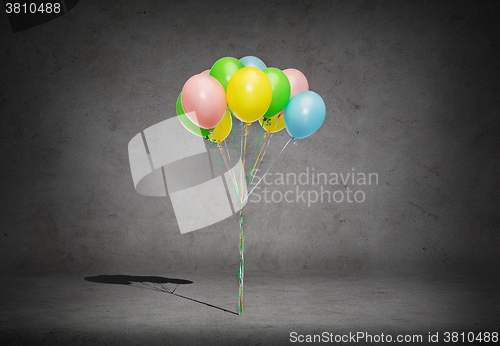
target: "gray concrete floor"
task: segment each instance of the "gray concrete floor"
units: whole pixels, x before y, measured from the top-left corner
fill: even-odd
[[[130,286],[90,282],[83,279],[88,276],[118,273],[94,273],[59,275],[3,277],[0,292],[2,311],[0,319],[0,341],[4,344],[92,344],[230,345],[259,345],[296,344],[289,341],[291,332],[305,335],[326,332],[336,335],[363,332],[373,335],[422,335],[425,344],[429,333],[439,332],[440,344],[444,344],[444,332],[460,332],[500,331],[500,279],[482,274],[469,275],[454,272],[419,275],[366,272],[314,272],[304,270],[296,273],[275,273],[247,272],[245,278],[245,303],[242,317],[229,311],[237,311],[238,282],[235,273],[220,273],[212,275],[205,272],[153,274],[162,277],[192,280],[192,284],[178,286],[174,295],[134,284]]]

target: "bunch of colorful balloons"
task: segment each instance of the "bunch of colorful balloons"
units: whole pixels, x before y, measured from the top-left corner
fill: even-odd
[[[256,121],[268,132],[276,132],[286,128],[291,137],[298,139],[307,137],[317,131],[324,121],[326,110],[324,101],[317,93],[310,91],[308,82],[303,73],[295,69],[280,70],[272,67],[268,68],[259,58],[252,56],[247,56],[238,60],[232,57],[224,57],[215,62],[211,69],[193,76],[187,80],[177,100],[177,116],[186,129],[192,133],[219,143],[229,135],[233,125],[232,115],[241,121],[248,124]]]

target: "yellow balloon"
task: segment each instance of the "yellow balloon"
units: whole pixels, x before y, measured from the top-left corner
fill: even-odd
[[[226,95],[229,108],[238,119],[244,122],[250,123],[256,121],[265,114],[271,104],[272,96],[272,85],[265,73],[259,69],[254,67],[244,67],[235,72],[229,81],[227,85]]]
[[[284,116],[281,113],[271,118],[259,118],[259,122],[260,124],[264,123],[263,127],[267,132],[271,133],[280,131],[285,128]]]
[[[212,132],[209,136],[209,138],[219,143],[224,140],[228,136],[231,131],[232,127],[232,117],[228,109],[224,115],[224,116],[220,123],[214,128]]]

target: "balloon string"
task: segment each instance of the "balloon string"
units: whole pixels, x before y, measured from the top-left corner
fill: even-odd
[[[234,122],[232,126],[233,141],[235,151],[237,150],[236,147],[235,141],[234,126]]]
[[[269,146],[273,133],[270,133],[269,137],[267,141],[267,143],[265,143],[265,147],[264,151],[261,156],[259,162],[257,163],[255,171],[253,175],[250,180],[250,184],[252,183],[255,177],[257,172],[258,172],[258,168],[260,164],[261,164]]]
[[[225,138],[226,138],[224,134],[222,124],[220,124],[221,131],[222,135],[222,139],[223,137],[224,139],[223,141],[226,149],[227,154],[228,152],[229,163],[232,167],[232,164],[229,151],[227,147],[227,145],[225,141]],[[231,125],[232,123],[232,117],[231,119]],[[220,141],[219,144],[220,146]]]
[[[241,201],[241,197],[238,191],[237,190],[238,183],[237,182],[236,174],[232,168],[232,167],[229,166],[225,157],[226,156],[223,156],[228,172],[230,175],[232,182],[233,185],[234,183],[234,187],[232,184],[233,189],[235,193]],[[220,148],[222,155],[224,154],[222,148]]]
[[[223,168],[224,169],[222,170],[227,169],[229,173],[232,180],[233,180],[234,186],[238,186],[238,183],[237,185],[235,175],[234,173],[231,166],[228,163],[223,150],[219,143],[218,142],[217,148],[219,149],[226,165],[226,167],[225,168],[221,161],[219,156],[216,151],[216,154]],[[235,191],[236,195],[240,198],[241,201],[241,198],[238,193],[238,192]],[[234,191],[235,187],[232,186]]]
[[[243,220],[242,209],[240,209],[240,221],[239,219],[240,225],[240,258],[239,279],[239,288],[238,303],[239,315],[242,315],[243,305],[243,290],[244,268],[244,241],[243,224]]]
[[[254,171],[259,162],[260,155],[261,155],[264,148],[266,144],[267,143],[263,143],[263,144],[259,153],[252,166],[252,168],[250,172],[248,181],[247,182],[247,189],[248,187],[250,182],[252,178],[251,178]],[[267,132],[264,136],[265,139],[266,137]],[[255,172],[257,172],[256,170]]]
[[[250,178],[258,160],[258,159],[260,155],[260,152],[258,156],[253,162],[251,167],[252,167],[249,175],[249,179],[247,181],[247,188],[248,188],[250,180]],[[259,135],[258,140],[256,147],[255,153],[257,153],[260,141],[260,140],[264,126],[264,121],[262,121],[261,127]],[[264,133],[264,138],[266,138],[267,130],[266,131],[265,135]],[[262,153],[262,148],[261,151]]]
[[[278,114],[277,116],[277,120],[274,128],[273,131],[275,131],[281,116],[281,114]]]
[[[235,186],[237,186],[236,179],[235,175],[231,168],[232,166],[232,164],[229,151],[225,139],[222,142],[224,142],[224,146],[225,146],[228,157],[229,164],[228,164],[226,159],[225,158],[225,154],[224,157],[225,161],[227,166],[228,166],[228,171],[235,184]],[[220,128],[221,126],[222,137],[225,138],[222,126],[221,124]],[[241,202],[241,197],[239,193],[236,193],[240,200]],[[222,147],[220,147],[220,149],[222,154],[224,153]],[[231,123],[233,126],[233,122],[231,118]],[[220,146],[221,142],[219,142],[219,146]],[[234,131],[233,134],[234,136]]]
[[[255,177],[258,170],[257,168],[256,170],[255,168],[259,167],[260,163],[262,162],[265,155],[268,147],[271,141],[272,135],[273,137],[273,132],[269,132],[267,132],[266,134],[265,132],[264,138],[268,137],[267,136],[268,133],[269,135],[269,137],[267,141],[266,147],[260,159],[252,170],[252,172],[254,168],[255,169],[254,173],[249,180],[249,182],[247,182],[247,186],[253,182],[253,180]],[[277,120],[274,127],[273,131],[277,128],[278,123],[281,116],[281,114],[278,114],[277,116]]]
[[[217,152],[216,153],[216,154],[221,165],[223,169],[225,169],[224,165],[223,165],[221,160]]]
[[[260,131],[257,144],[256,148],[255,153],[257,152],[260,141],[261,136],[263,129],[264,125],[264,121],[262,121],[262,122],[261,126],[262,124]]]
[[[255,188],[258,186],[270,169],[278,159],[281,154],[285,149],[288,145],[294,138],[292,137],[284,146],[281,150],[279,154],[277,156],[275,160],[266,171],[257,183],[252,189],[250,192],[249,194],[248,192],[243,202],[243,203],[245,202],[247,198],[251,195]]]
[[[241,196],[238,192],[236,187],[238,186],[237,180],[231,166],[229,151],[227,148],[226,142],[223,143],[226,145],[226,150],[228,151],[229,163],[225,156],[223,148],[221,146],[221,142],[211,141],[216,144],[217,148],[219,149],[226,165],[226,167],[225,168],[217,152],[216,153],[218,159],[223,169],[223,170],[227,169],[229,173],[232,180],[232,182],[230,181],[231,186],[233,190],[240,200],[241,203]],[[223,131],[221,125],[221,131],[224,136]]]
[[[241,195],[239,196],[243,196],[243,189],[244,185],[243,183],[245,176],[245,165],[246,147],[247,139],[249,131],[248,130],[248,126],[251,124],[249,123],[245,123],[244,127],[243,125],[244,135],[244,141],[242,151],[242,171],[243,175],[240,183],[241,185]]]
[[[246,144],[249,131],[248,130],[248,125],[251,123],[246,123],[244,126],[244,142],[243,153],[243,157],[245,157],[246,153]]]
[[[228,163],[228,162],[224,153],[224,151],[219,142],[217,146],[217,147],[221,153],[222,158],[223,156],[224,162],[226,165],[226,167],[224,167],[223,165],[223,169],[225,169],[227,168],[228,171],[231,172],[231,167]]]
[[[235,138],[234,123],[234,119],[232,119],[232,128],[231,128],[233,136],[233,142],[235,151],[237,150],[236,147]],[[234,116],[232,112],[229,108],[228,106],[227,110],[228,109],[232,117],[233,116]]]
[[[231,172],[231,168],[227,167],[233,181],[231,182],[230,180],[231,186],[232,188],[235,193],[240,199],[241,201],[241,198],[236,190],[235,186],[237,186],[236,180],[233,173]],[[221,165],[223,169],[226,169],[222,163],[222,162],[217,152],[216,153],[216,154]],[[222,151],[221,152],[222,154]]]
[[[241,135],[240,152],[240,158],[243,158],[243,138],[244,140],[243,131],[243,126],[241,128]],[[243,121],[242,123],[241,121],[240,125],[243,125]]]
[[[247,140],[248,130],[249,123],[246,123],[243,127],[244,134],[242,134],[242,155],[241,153],[242,161],[242,175],[241,179],[240,210],[240,257],[239,280],[239,298],[238,303],[239,313],[241,316],[243,309],[243,289],[244,267],[244,253],[243,255],[244,247],[243,219],[242,210],[244,202],[242,198],[243,192],[243,182],[245,175],[244,171],[245,164],[246,144]]]
[[[236,174],[232,168],[232,165],[230,157],[228,152],[229,161],[228,172],[234,184],[233,190],[238,186],[236,176]],[[241,202],[241,197],[239,193],[236,190],[235,192],[236,194],[240,200]],[[228,151],[227,147],[226,146],[226,151]],[[221,150],[222,152],[222,147]],[[227,166],[227,161],[226,164]]]

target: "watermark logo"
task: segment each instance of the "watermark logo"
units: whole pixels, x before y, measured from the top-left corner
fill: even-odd
[[[290,203],[304,203],[309,207],[315,203],[363,203],[366,199],[366,193],[364,189],[368,186],[379,185],[379,179],[378,173],[369,173],[357,171],[353,168],[347,172],[315,172],[313,167],[311,170],[307,166],[306,171],[298,174],[293,172],[281,173],[268,173],[262,178],[256,175],[250,184],[253,185],[260,181],[249,198],[250,203],[279,203],[283,202]]]

